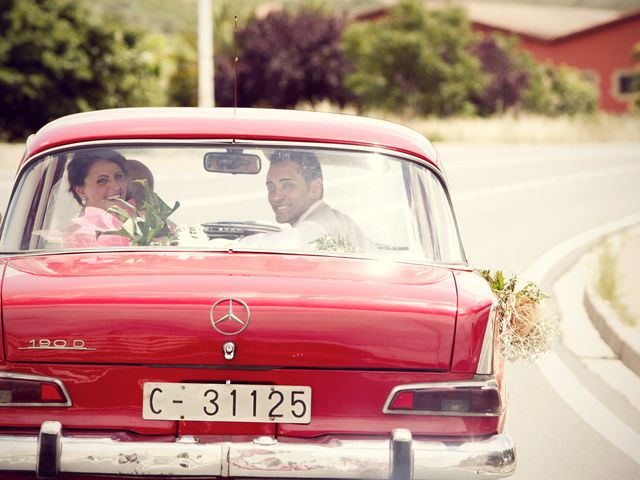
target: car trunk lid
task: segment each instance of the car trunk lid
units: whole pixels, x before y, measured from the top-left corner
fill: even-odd
[[[447,370],[450,363],[456,316],[456,297],[454,279],[448,268],[339,257],[236,253],[168,252],[103,252],[27,256],[8,260],[2,295],[6,355],[9,362],[63,362],[68,363],[218,366],[240,368],[287,368]],[[225,344],[232,343],[234,352],[225,352]]]

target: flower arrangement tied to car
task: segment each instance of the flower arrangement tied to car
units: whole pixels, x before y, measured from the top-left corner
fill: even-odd
[[[133,246],[169,245],[176,237],[176,233],[167,218],[176,211],[180,204],[177,200],[172,208],[150,189],[146,179],[134,180],[143,186],[145,196],[145,200],[140,208],[128,202],[121,200],[119,205],[114,205],[107,210],[123,223],[120,229],[101,232],[101,235],[116,235],[128,238]]]
[[[347,236],[325,234],[327,235],[322,236],[311,242],[317,251],[322,251],[338,253],[354,253],[356,249],[352,242]]]
[[[553,342],[559,333],[559,316],[546,300],[548,298],[541,291],[538,285],[530,281],[520,288],[518,274],[506,275],[500,270],[493,272],[485,269],[477,271],[488,283],[498,300],[497,312],[498,332],[501,351],[506,360],[513,361],[520,360],[533,361],[551,349]]]

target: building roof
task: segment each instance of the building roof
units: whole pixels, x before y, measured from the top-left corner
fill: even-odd
[[[511,32],[547,40],[552,40],[574,34],[619,19],[623,14],[617,10],[556,5],[525,4],[502,2],[478,2],[463,0],[459,2],[466,10],[470,20],[474,23],[481,24]]]
[[[640,15],[640,10],[625,12],[613,9],[581,7],[559,5],[518,3],[505,1],[449,0],[425,0],[426,8],[439,8],[455,5],[461,6],[466,10],[469,20],[475,24],[547,41],[551,41],[611,23],[632,16]],[[358,15],[357,20],[371,20],[384,16],[393,2],[389,0],[387,6],[374,9]]]

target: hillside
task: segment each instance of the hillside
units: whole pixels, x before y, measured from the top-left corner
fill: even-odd
[[[81,0],[86,6],[99,15],[116,15],[124,17],[126,21],[143,29],[171,35],[195,28],[197,21],[198,0]],[[338,12],[361,13],[367,10],[392,3],[394,0],[253,0],[254,4],[261,9],[277,8],[281,5],[307,3],[315,6],[322,5],[331,10]],[[585,7],[615,9],[623,11],[640,8],[640,0],[508,0],[513,3],[551,4]],[[213,4],[233,3],[229,0],[213,0]],[[473,0],[477,2],[492,1],[496,0]],[[245,0],[244,4],[253,2],[250,0]]]
[[[81,0],[83,4],[98,15],[114,15],[122,17],[129,23],[144,29],[169,34],[179,33],[187,29],[194,28],[197,22],[198,0]],[[317,1],[301,0],[243,0],[243,8],[246,8],[246,4],[254,4],[258,10],[264,11],[273,8],[278,8],[284,5],[294,5],[305,3],[312,5],[321,5],[328,9],[338,12],[364,11],[388,3],[383,0],[321,0]],[[215,9],[223,4],[233,4],[233,0],[212,0]],[[227,9],[233,11],[233,7]]]

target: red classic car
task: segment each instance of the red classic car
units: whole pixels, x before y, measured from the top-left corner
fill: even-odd
[[[3,478],[67,478],[106,476],[418,479],[504,477],[515,471],[515,446],[505,431],[506,401],[502,362],[495,337],[495,299],[486,283],[466,262],[441,164],[431,144],[416,132],[393,123],[343,115],[252,109],[121,109],[72,115],[52,122],[29,138],[1,230],[0,473]]]

